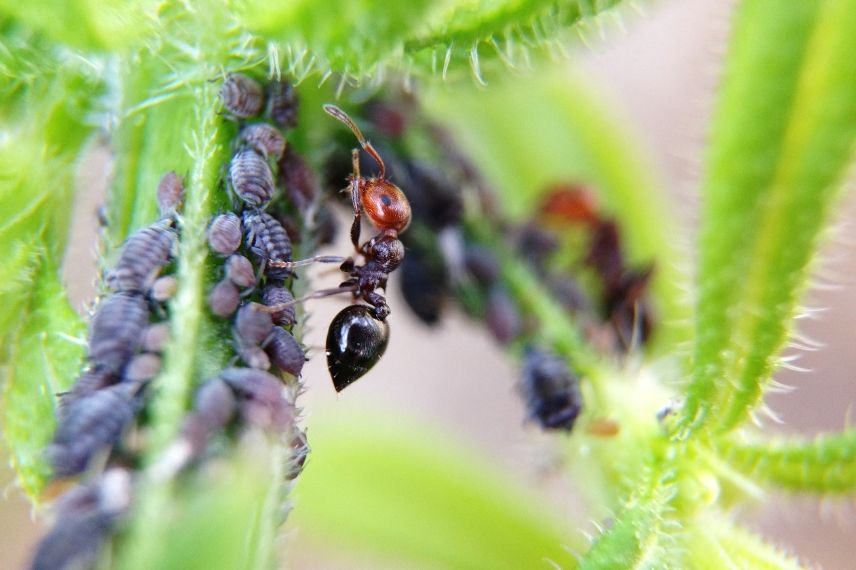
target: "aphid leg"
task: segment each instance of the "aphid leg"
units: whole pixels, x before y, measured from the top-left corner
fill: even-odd
[[[354,293],[357,289],[356,285],[348,285],[329,289],[325,289],[316,291],[303,297],[286,302],[270,305],[252,305],[253,310],[269,313],[275,313],[294,305],[302,303],[308,300],[323,298],[345,293]]]
[[[361,180],[359,162],[359,153],[358,149],[352,149],[352,161],[353,173],[351,179],[351,184],[350,188],[354,217],[350,233],[353,245],[359,251],[359,243],[361,227],[361,207],[360,184]]]

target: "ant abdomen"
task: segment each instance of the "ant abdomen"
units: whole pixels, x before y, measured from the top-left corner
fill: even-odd
[[[379,360],[385,352],[389,338],[389,324],[375,318],[371,307],[355,303],[345,308],[337,314],[329,327],[326,344],[328,368],[337,392],[342,390],[368,372]]]

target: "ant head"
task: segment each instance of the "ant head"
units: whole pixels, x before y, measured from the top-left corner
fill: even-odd
[[[326,104],[322,107],[327,113],[340,121],[350,128],[354,134],[363,149],[370,154],[379,166],[379,179],[385,179],[385,165],[379,154],[373,146],[366,140],[358,126],[354,122],[343,110],[331,104]]]
[[[360,200],[367,216],[375,226],[382,230],[393,230],[397,232],[403,231],[409,224],[411,220],[411,208],[407,198],[400,188],[385,178],[385,164],[376,149],[367,141],[358,127],[346,113],[334,105],[326,104],[323,109],[329,114],[342,122],[350,128],[360,143],[363,149],[371,155],[377,163],[380,170],[378,179],[362,179],[360,184],[361,190]]]

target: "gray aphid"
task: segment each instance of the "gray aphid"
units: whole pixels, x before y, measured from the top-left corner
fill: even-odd
[[[250,148],[245,148],[238,151],[232,158],[229,169],[229,181],[232,191],[248,206],[256,208],[266,206],[271,200],[274,190],[274,183],[273,174],[268,163],[262,155]]]
[[[294,301],[293,295],[289,289],[278,284],[267,284],[262,291],[262,301],[264,305],[269,306],[280,305]],[[274,324],[281,326],[288,326],[294,324],[296,320],[295,305],[290,305],[282,308],[271,314]]]
[[[161,270],[169,261],[176,235],[172,229],[170,220],[161,220],[149,226],[140,230],[127,239],[123,246],[116,265],[108,273],[106,277],[106,284],[112,291],[119,291],[144,292],[148,290]]]
[[[270,267],[269,261],[290,261],[292,252],[291,242],[283,226],[272,216],[264,212],[247,210],[243,214],[243,222],[247,247],[257,256],[260,262],[266,264],[265,272],[270,278],[282,279],[288,276],[290,272],[287,268]]]
[[[227,317],[234,313],[240,302],[240,293],[234,284],[229,279],[223,279],[214,286],[210,292],[207,300],[209,307],[214,314],[221,317]]]
[[[226,277],[239,287],[249,287],[255,284],[256,280],[256,274],[254,269],[250,260],[243,256],[238,254],[234,254],[229,257],[225,265]]]
[[[151,288],[150,295],[153,300],[163,302],[172,298],[176,293],[178,286],[178,280],[172,275],[168,275],[157,278]]]
[[[239,339],[244,346],[257,346],[262,344],[269,336],[273,328],[273,322],[270,314],[261,310],[261,306],[256,303],[250,303],[241,307],[238,311],[235,321],[235,331]]]
[[[237,73],[231,73],[226,76],[220,90],[220,96],[226,111],[235,117],[241,119],[257,116],[261,111],[264,104],[264,93],[261,85],[253,79],[245,75]]]
[[[239,136],[239,143],[256,151],[269,159],[278,161],[282,155],[286,146],[286,142],[283,136],[278,129],[266,123],[254,123],[243,128]]]
[[[240,246],[242,238],[241,220],[232,212],[215,216],[208,229],[208,239],[209,247],[214,251],[223,255],[230,255],[236,251]]]
[[[300,376],[303,367],[306,361],[304,351],[294,337],[287,331],[276,326],[264,347],[269,357],[272,364],[284,371],[295,376]]]
[[[182,178],[176,173],[171,171],[164,174],[159,182],[157,189],[157,201],[162,216],[168,216],[173,214],[179,210],[182,204],[184,195],[184,186]]]
[[[134,293],[115,293],[104,298],[99,305],[91,323],[89,350],[89,358],[94,367],[101,367],[118,374],[124,367],[133,355],[140,343],[143,330],[147,326],[149,318],[149,310],[147,301],[142,295]]]
[[[273,375],[265,371],[248,368],[228,368],[223,371],[220,376],[235,392],[238,397],[238,406],[242,417],[245,422],[254,426],[280,432],[295,428],[294,422],[296,413],[293,405],[285,399],[282,383]]]

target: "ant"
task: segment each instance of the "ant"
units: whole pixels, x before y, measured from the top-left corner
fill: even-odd
[[[327,344],[328,364],[337,392],[364,374],[382,355],[388,340],[388,326],[385,322],[390,310],[385,297],[376,291],[385,288],[389,274],[400,266],[404,257],[404,246],[397,236],[409,226],[411,219],[411,208],[408,200],[400,188],[386,178],[386,169],[383,159],[350,117],[336,106],[328,104],[323,107],[326,112],[349,127],[364,150],[375,160],[379,168],[378,177],[365,178],[360,174],[359,149],[352,149],[352,173],[348,178],[354,217],[350,232],[351,240],[358,254],[364,257],[365,263],[358,265],[353,256],[342,260],[340,269],[350,276],[336,288],[317,291],[291,304],[312,298],[319,298],[347,292],[351,292],[355,300],[362,299],[371,306],[360,305],[347,307],[334,318],[328,333]],[[364,243],[360,244],[361,220],[363,212],[380,232]],[[327,256],[292,262],[269,260],[269,266],[292,268],[315,261],[330,262],[337,258]],[[271,312],[285,307],[281,304],[267,307]]]

